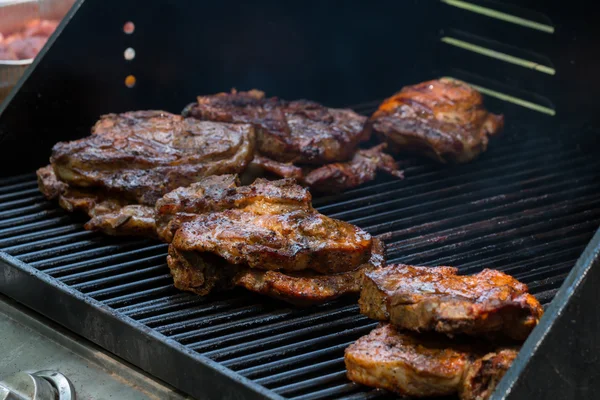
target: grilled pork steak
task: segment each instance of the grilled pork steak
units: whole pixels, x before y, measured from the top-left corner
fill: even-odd
[[[345,361],[348,379],[361,384],[389,390],[403,395],[419,397],[452,395],[458,393],[462,400],[484,399],[492,393],[496,385],[509,367],[517,353],[517,348],[503,348],[497,349],[488,343],[450,340],[446,337],[434,334],[420,334],[400,331],[391,324],[383,324],[348,347],[345,352]]]
[[[359,290],[363,272],[381,266],[383,262],[383,246],[367,233],[350,224],[323,216],[312,207],[310,193],[291,179],[272,181],[258,179],[250,185],[241,186],[236,176],[207,177],[192,186],[173,191],[156,203],[158,230],[164,241],[171,241],[168,261],[177,287],[204,295],[213,290],[237,286],[299,304],[324,301],[346,293],[355,293]]]
[[[58,179],[74,187],[106,190],[140,204],[154,206],[155,202],[166,193],[179,187],[188,185],[205,176],[243,171],[254,156],[254,130],[251,125],[214,123],[175,115],[160,111],[137,111],[120,114],[103,115],[93,128],[91,136],[75,141],[57,143],[53,148],[51,162]]]
[[[262,155],[277,161],[301,164],[321,164],[347,160],[351,158],[361,141],[368,139],[362,129],[366,118],[348,109],[332,109],[313,102],[304,100],[294,101],[286,101],[274,97],[266,98],[264,92],[253,90],[246,92],[233,92],[198,97],[196,103],[189,104],[181,114],[202,120],[251,124],[255,127],[257,135],[257,150]]]
[[[212,254],[178,250],[174,245],[169,246],[168,264],[174,279],[174,285],[179,289],[193,292],[203,296],[212,292],[230,289],[235,286],[242,287],[254,292],[272,297],[300,306],[305,306],[329,301],[344,295],[359,293],[362,280],[365,272],[384,266],[384,245],[378,240],[373,238],[373,245],[370,259],[353,271],[331,274],[321,274],[307,270],[294,272],[255,269],[244,266],[229,264],[223,259]]]
[[[451,162],[460,163],[470,161],[487,149],[489,138],[502,130],[504,122],[503,116],[490,113],[484,108],[483,99],[480,93],[464,82],[444,78],[424,82],[411,86],[406,86],[399,92],[384,101],[369,120],[366,127],[367,135],[373,132],[390,145],[390,150],[398,152],[418,152],[442,162]]]
[[[401,328],[417,331],[435,331],[451,335],[462,333],[471,335],[500,333],[517,340],[524,340],[539,321],[543,313],[540,303],[529,293],[526,285],[499,271],[487,269],[472,276],[459,276],[455,267],[427,267],[411,266],[399,264],[366,273],[359,303],[361,312],[371,318],[383,321],[388,321]]]
[[[91,219],[84,226],[87,230],[100,231],[110,235],[122,235],[156,237],[154,207],[136,204],[122,197],[99,190],[81,189],[74,189],[57,179],[51,165],[37,170],[38,185],[43,194],[50,200],[57,199],[61,207],[70,212],[79,211],[86,212]]]

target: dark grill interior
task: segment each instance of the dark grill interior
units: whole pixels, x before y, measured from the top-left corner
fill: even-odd
[[[238,291],[202,298],[175,290],[165,261],[166,245],[146,240],[110,238],[83,230],[81,221],[44,199],[38,191],[34,174],[2,180],[0,188],[0,244],[2,250],[116,310],[118,316],[128,316],[286,397],[300,399],[350,398],[363,399],[384,396],[382,392],[359,386],[346,380],[343,359],[344,348],[377,324],[357,312],[356,299],[349,298],[307,309],[294,309],[280,302]],[[489,151],[474,163],[457,167],[441,167],[422,160],[406,160],[406,179],[402,181],[381,177],[372,184],[336,197],[314,199],[314,204],[325,214],[357,224],[375,235],[382,235],[387,244],[389,262],[430,265],[456,265],[465,273],[472,273],[487,267],[503,270],[526,282],[534,294],[545,304],[549,303],[600,223],[600,181],[596,178],[600,159],[584,153],[573,144],[563,143],[522,127],[513,116],[505,136],[493,143]]]

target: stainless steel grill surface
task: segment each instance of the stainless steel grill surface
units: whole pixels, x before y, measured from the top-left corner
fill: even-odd
[[[83,230],[81,221],[44,199],[37,189],[34,173],[2,180],[0,184],[0,247],[5,252],[114,309],[117,318],[130,317],[165,336],[179,342],[284,397],[304,400],[332,398],[369,399],[387,395],[382,392],[357,385],[345,379],[343,352],[346,346],[372,329],[376,323],[359,314],[355,298],[349,298],[306,309],[295,309],[285,304],[238,290],[204,298],[175,290],[165,259],[166,245],[146,240],[110,238]],[[314,206],[327,215],[354,223],[386,241],[389,261],[420,265],[453,265],[470,274],[489,266],[510,273],[526,283],[543,304],[549,303],[569,271],[600,224],[600,181],[597,176],[600,158],[587,155],[575,146],[565,145],[539,134],[532,134],[515,124],[508,127],[505,136],[496,140],[478,161],[458,167],[439,166],[420,160],[406,160],[404,181],[382,177],[367,186],[333,197],[315,199]]]

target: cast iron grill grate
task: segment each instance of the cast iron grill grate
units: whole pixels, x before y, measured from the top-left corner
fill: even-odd
[[[384,393],[351,383],[344,376],[343,349],[377,324],[358,314],[355,298],[342,299],[308,309],[299,309],[238,290],[205,298],[178,291],[173,286],[165,260],[166,245],[147,240],[110,238],[83,230],[81,221],[44,199],[38,191],[34,175],[29,174],[0,181],[0,246],[3,251],[116,310],[116,317],[127,316],[212,359],[284,397],[304,400],[332,398],[366,399],[384,396]],[[315,198],[314,204],[325,214],[357,224],[386,241],[389,262],[430,265],[457,265],[464,273],[473,273],[485,267],[497,268],[512,274],[529,285],[532,292],[545,304],[549,303],[600,223],[600,181],[597,176],[600,159],[584,153],[574,146],[539,136],[534,136],[510,127],[511,134],[494,143],[489,151],[474,163],[455,167],[441,167],[419,160],[405,161],[406,180],[400,181],[383,177],[366,186],[334,197]]]

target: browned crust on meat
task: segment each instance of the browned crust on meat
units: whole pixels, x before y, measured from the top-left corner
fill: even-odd
[[[255,127],[257,135],[257,148],[259,153],[279,162],[290,162],[304,164],[320,164],[347,160],[351,157],[360,142],[368,139],[368,133],[362,130],[366,118],[357,114],[353,110],[327,108],[317,103],[305,100],[287,101],[275,97],[266,98],[263,91],[253,90],[246,92],[233,90],[230,92],[198,97],[196,102],[185,107],[182,114],[203,120],[238,123],[250,123]]]
[[[242,172],[254,156],[254,130],[251,125],[237,124],[220,124],[183,117],[160,111],[149,110],[103,115],[92,130],[92,135],[82,139],[69,142],[59,142],[53,147],[51,162],[59,179],[73,187],[94,188],[117,194],[141,204],[153,206],[162,195],[178,187],[189,185],[205,176]]]
[[[442,78],[404,87],[401,91],[384,101],[370,119],[365,129],[369,132],[374,131],[383,140],[389,143],[392,151],[401,152],[418,152],[442,162],[462,163],[472,160],[487,149],[489,137],[497,134],[502,131],[504,124],[503,116],[490,113],[484,108],[483,99],[480,93],[466,83],[453,79]]]
[[[499,332],[517,340],[524,340],[539,321],[543,313],[543,309],[538,301],[528,293],[527,286],[508,275],[496,270],[486,269],[472,276],[457,276],[457,269],[449,267],[418,267],[398,264],[379,270],[367,273],[359,302],[362,313],[376,320],[388,320],[397,326],[417,331],[436,331],[451,335],[461,333],[472,335]]]
[[[58,181],[51,165],[37,170],[38,182],[41,191],[49,200],[58,199],[58,204],[64,209],[70,212],[84,212],[91,218],[84,226],[85,230],[100,231],[109,235],[118,236],[141,236],[155,238],[156,234],[154,211],[152,207],[134,204],[129,201],[118,196],[99,191],[83,189],[73,189],[63,182]]]
[[[328,164],[313,170],[308,173],[302,181],[315,190],[324,193],[328,192],[333,193],[360,186],[375,179],[377,171],[383,171],[403,180],[404,175],[395,161],[391,156],[383,152],[387,145],[383,143],[372,148],[358,150],[349,162]]]
[[[459,387],[460,400],[480,400],[487,399],[492,395],[500,381],[512,364],[518,354],[519,348],[507,348],[490,353],[475,361],[467,370],[462,383]]]
[[[190,186],[179,188],[167,194],[156,203],[157,223],[157,229],[160,238],[167,242],[171,242],[174,234],[183,222],[190,221],[198,215],[222,211],[230,209],[243,209],[248,212],[259,214],[283,212],[289,209],[304,209],[313,212],[311,204],[311,196],[307,189],[301,187],[292,179],[285,179],[274,181],[259,178],[250,185],[241,186],[237,175],[220,175],[207,177]]]
[[[478,353],[473,353],[471,346],[464,344],[460,345],[442,336],[419,335],[408,332],[401,332],[390,324],[384,324],[375,329],[369,334],[359,339],[345,350],[345,362],[348,379],[367,386],[385,389],[404,395],[421,397],[451,395],[457,392],[465,371]]]

